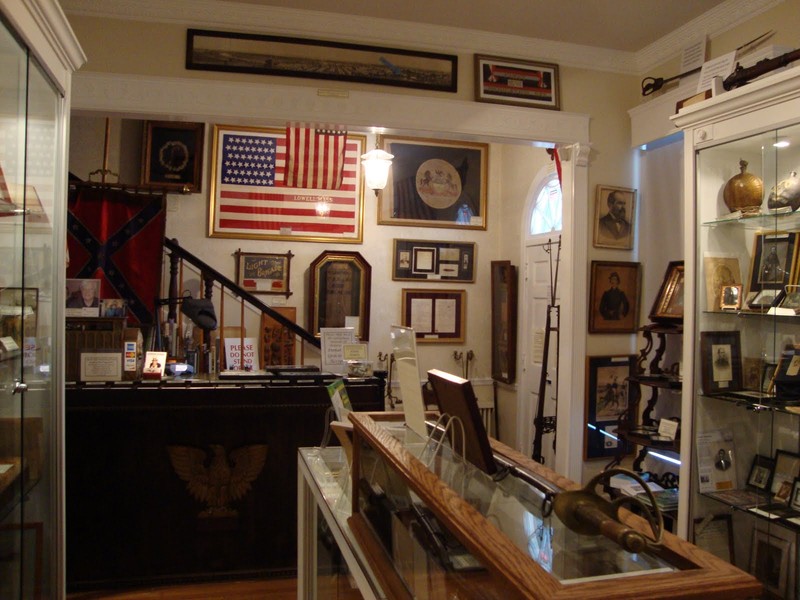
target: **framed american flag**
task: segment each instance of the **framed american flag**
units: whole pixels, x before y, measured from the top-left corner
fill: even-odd
[[[287,156],[287,129],[213,125],[209,214],[209,237],[289,240],[319,242],[361,243],[363,234],[363,176],[359,157],[365,150],[366,138],[361,135],[346,134],[343,153],[338,159],[329,152],[337,145],[324,137],[343,134],[333,129],[313,131],[320,140],[319,144],[302,146],[302,155]],[[330,189],[307,187],[290,187],[287,183],[287,165],[299,160],[341,168],[341,178],[331,178],[335,182]]]

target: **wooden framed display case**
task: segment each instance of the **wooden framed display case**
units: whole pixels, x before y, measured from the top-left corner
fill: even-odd
[[[756,596],[761,589],[755,579],[724,561],[666,532],[659,547],[630,554],[606,537],[580,534],[568,529],[548,506],[561,493],[579,486],[495,440],[491,440],[493,455],[509,474],[492,477],[453,455],[447,444],[437,448],[401,424],[401,415],[350,413],[353,429],[353,459],[350,467],[319,454],[301,452],[301,472],[309,473],[302,480],[320,492],[306,497],[325,498],[321,513],[351,513],[345,520],[340,514],[326,522],[337,530],[333,536],[347,545],[342,550],[365,597],[409,598],[416,597],[550,598],[744,598]],[[620,512],[622,527],[639,532],[651,531],[644,520],[624,510]],[[329,491],[348,493],[339,474],[338,479],[331,474],[350,471],[351,505],[345,508]],[[306,544],[306,561],[301,554],[300,564],[309,567],[314,558],[313,545]],[[302,566],[303,580],[316,580],[316,576]],[[313,529],[301,513],[301,532]],[[316,597],[309,586],[300,597]],[[331,464],[319,466],[320,458]]]
[[[787,287],[796,284],[798,276],[795,239],[800,228],[800,179],[800,67],[776,73],[681,110],[672,120],[684,130],[685,232],[685,280],[683,420],[681,487],[686,493],[681,524],[685,533],[689,523],[732,512],[735,564],[757,576],[773,596],[798,598],[797,556],[798,528],[791,505],[793,481],[800,473],[800,461],[792,458],[797,451],[800,425],[800,379],[792,377],[800,367],[800,359],[795,359],[795,347],[800,341],[800,320],[793,309],[781,306]],[[752,473],[757,455],[777,462],[770,485],[764,485],[758,473]],[[741,286],[742,303],[722,302],[719,293],[732,286]],[[766,569],[767,556],[771,556],[775,569]],[[742,194],[750,197],[747,203],[739,203]]]

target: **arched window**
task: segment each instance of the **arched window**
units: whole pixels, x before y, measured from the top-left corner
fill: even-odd
[[[562,230],[562,195],[557,173],[553,172],[542,181],[537,194],[535,203],[532,209],[529,230],[530,236]]]

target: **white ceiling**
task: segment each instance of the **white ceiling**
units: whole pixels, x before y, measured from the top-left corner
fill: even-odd
[[[438,0],[426,0],[420,3],[406,0],[225,0],[267,6],[328,12],[366,17],[395,19],[415,23],[453,27],[570,43],[622,51],[637,52],[727,0]]]

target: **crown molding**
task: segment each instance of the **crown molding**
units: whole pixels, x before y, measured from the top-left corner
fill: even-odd
[[[653,67],[674,57],[689,43],[704,35],[715,36],[785,0],[729,0],[654,43],[635,53],[541,39],[386,19],[363,17],[330,12],[313,11],[209,0],[62,0],[61,5],[67,14],[91,17],[165,23],[194,27],[353,42],[392,47],[408,47],[409,41],[413,40],[413,49],[464,54],[479,53],[507,56],[523,59],[548,60],[563,66],[639,76]]]
[[[636,68],[638,74],[646,73],[658,65],[679,55],[684,48],[703,36],[713,38],[754,17],[780,4],[786,0],[727,0],[653,43],[640,50],[636,54]]]

